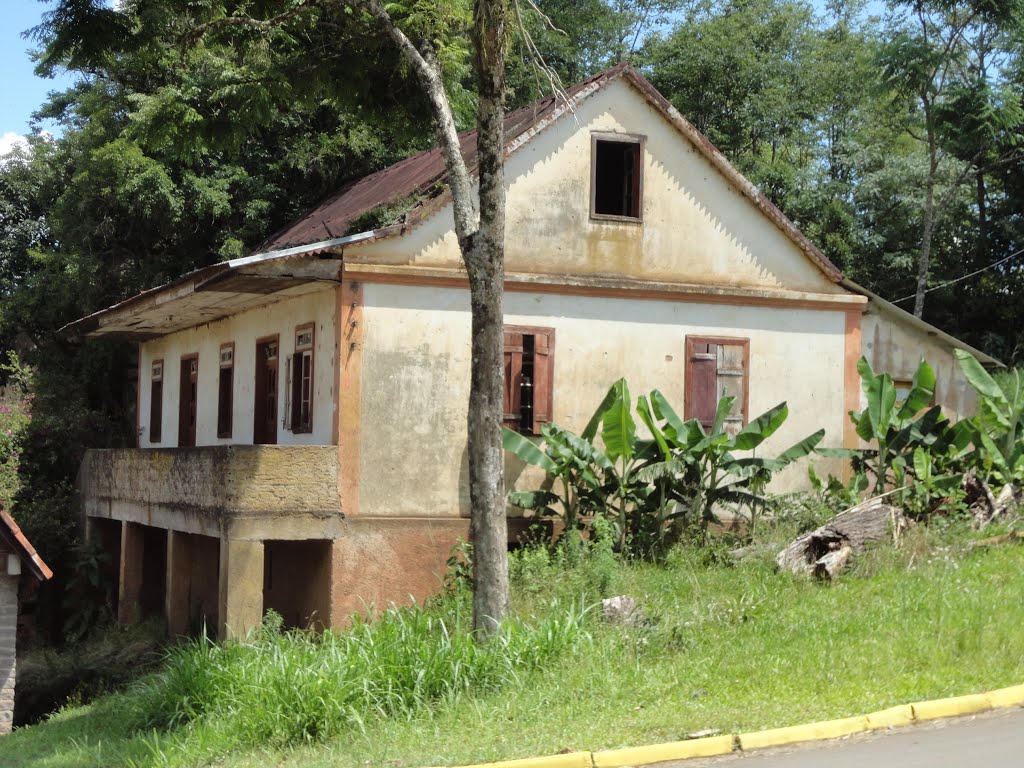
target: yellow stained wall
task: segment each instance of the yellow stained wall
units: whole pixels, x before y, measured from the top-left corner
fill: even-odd
[[[505,295],[506,323],[555,328],[554,421],[576,431],[581,430],[613,381],[626,375],[634,397],[658,387],[681,414],[683,406],[686,334],[750,338],[749,412],[755,416],[782,400],[789,400],[791,417],[764,449],[774,453],[821,427],[827,429],[826,445],[841,446],[844,418],[844,312],[514,293]],[[461,289],[364,284],[364,314],[360,515],[405,517],[469,515],[465,425],[470,369],[468,292]],[[806,482],[798,470],[780,478],[775,489],[782,491]],[[507,462],[510,488],[523,467]],[[537,478],[523,478],[526,488]]]
[[[571,114],[550,126],[513,153],[506,162],[508,193],[506,267],[508,272],[629,278],[703,285],[845,294],[773,223],[707,162],[703,155],[631,86],[622,80],[608,84]],[[591,142],[593,132],[644,134],[643,223],[602,221],[590,218]],[[460,258],[452,227],[451,208],[447,208],[403,236],[349,249],[345,259],[351,263],[408,264],[420,267],[456,267]]]
[[[336,287],[325,285],[323,290],[248,311],[228,318],[147,341],[141,345],[139,409],[140,447],[173,447],[178,445],[179,382],[181,356],[195,353],[199,354],[198,381],[197,445],[253,444],[255,363],[256,339],[279,333],[278,408],[278,445],[331,445],[335,405],[334,382],[337,354],[335,347],[335,315]],[[296,326],[315,322],[313,372],[314,376],[313,433],[294,434],[281,425],[285,404],[286,360],[293,353]],[[233,431],[230,438],[217,438],[217,420],[220,345],[234,341]],[[149,432],[152,361],[164,360],[162,427],[161,442],[152,443]]]

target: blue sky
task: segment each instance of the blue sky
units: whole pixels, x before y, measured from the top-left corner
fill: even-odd
[[[35,0],[3,0],[3,16],[0,20],[0,70],[4,76],[4,81],[0,88],[0,153],[15,136],[28,133],[31,113],[40,105],[50,90],[61,90],[71,84],[72,79],[66,76],[55,79],[42,79],[33,74],[34,65],[27,53],[34,43],[21,37],[22,32],[39,24],[43,13],[48,9],[48,4]]]

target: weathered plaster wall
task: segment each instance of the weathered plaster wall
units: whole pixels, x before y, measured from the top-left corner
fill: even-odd
[[[353,519],[345,522],[343,535],[333,542],[331,590],[332,622],[335,626],[344,624],[347,618],[355,614],[365,615],[385,608],[392,603],[406,605],[413,601],[421,601],[441,590],[446,569],[446,562],[454,544],[469,537],[468,520],[371,520]]]
[[[18,577],[7,575],[7,555],[15,552],[2,540],[0,540],[0,734],[8,733],[12,729],[16,675],[16,639],[18,612]]]
[[[936,372],[936,388],[935,403],[943,406],[943,412],[952,419],[973,415],[976,405],[976,396],[952,353],[952,348],[940,339],[914,327],[896,313],[887,310],[872,302],[862,320],[862,339],[863,353],[876,372],[887,372],[895,379],[910,381],[922,359],[927,360]]]
[[[693,284],[843,294],[788,237],[706,161],[702,155],[630,85],[620,80],[605,86],[570,115],[541,132],[511,155],[506,164],[508,192],[506,267],[509,272],[619,277]],[[594,131],[645,134],[643,223],[598,221],[590,218],[591,136]],[[350,249],[346,260],[434,267],[458,265],[459,260],[450,207],[404,236]]]
[[[332,536],[340,513],[337,491],[338,458],[336,446],[222,446],[186,449],[147,449],[89,450],[80,468],[79,485],[85,515],[117,519],[216,537],[226,532],[237,538],[320,538]]]
[[[278,407],[278,443],[284,445],[331,445],[335,406],[334,387],[337,352],[335,348],[336,287],[326,284],[323,290],[298,298],[273,304],[212,323],[145,342],[141,345],[139,414],[141,447],[170,447],[178,445],[178,428],[180,359],[184,355],[199,353],[198,384],[199,394],[196,445],[252,444],[254,428],[254,394],[256,339],[279,334]],[[313,371],[314,377],[313,433],[294,434],[280,424],[285,411],[286,359],[293,353],[296,326],[315,322]],[[217,419],[220,345],[234,341],[233,433],[231,438],[217,438]],[[159,444],[150,440],[149,428],[152,361],[164,360],[162,435]]]
[[[843,312],[543,295],[518,293],[505,295],[506,323],[555,328],[554,421],[571,429],[581,430],[613,381],[625,374],[634,396],[658,387],[682,414],[683,408],[686,334],[750,338],[750,415],[756,415],[785,399],[790,403],[791,417],[766,446],[768,452],[776,451],[822,427],[827,430],[825,445],[841,446],[844,415],[844,348],[845,316]],[[361,486],[361,515],[405,517],[468,515],[465,421],[470,366],[468,293],[463,290],[366,284],[364,290]],[[797,470],[779,478],[778,491],[804,484],[807,476]],[[510,460],[507,466],[510,485],[522,469]],[[525,477],[521,483],[529,487],[537,478]]]

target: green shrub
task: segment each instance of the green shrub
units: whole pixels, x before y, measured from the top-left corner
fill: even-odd
[[[350,630],[317,634],[301,631],[280,632],[280,618],[269,612],[263,627],[242,641],[218,644],[204,637],[170,650],[161,673],[140,682],[131,715],[134,728],[165,731],[193,724],[214,723],[236,745],[284,745],[318,741],[358,727],[371,718],[410,718],[429,703],[455,699],[467,693],[493,691],[588,641],[585,622],[587,612],[577,603],[568,603],[536,620],[509,619],[493,639],[483,644],[472,635],[470,618],[461,601],[451,599],[428,608],[392,608],[373,621],[356,619]]]

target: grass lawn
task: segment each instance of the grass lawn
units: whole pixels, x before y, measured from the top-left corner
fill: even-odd
[[[854,571],[829,586],[775,572],[769,552],[732,566],[703,564],[700,552],[682,551],[663,566],[617,564],[596,555],[568,571],[535,553],[516,562],[514,607],[528,625],[581,600],[593,602],[604,593],[637,596],[649,622],[640,628],[608,626],[592,611],[570,648],[540,662],[511,669],[501,683],[443,695],[384,717],[369,710],[354,715],[322,741],[272,746],[239,736],[239,719],[255,715],[220,704],[188,723],[158,731],[132,731],[133,714],[153,704],[138,686],[83,707],[68,707],[41,724],[0,739],[0,765],[19,768],[137,765],[390,766],[454,765],[555,753],[564,749],[600,749],[676,740],[705,727],[737,732],[847,716],[916,700],[978,692],[1024,682],[1024,546],[1014,545],[970,551],[965,532],[911,531],[900,551],[881,548],[860,559]]]

